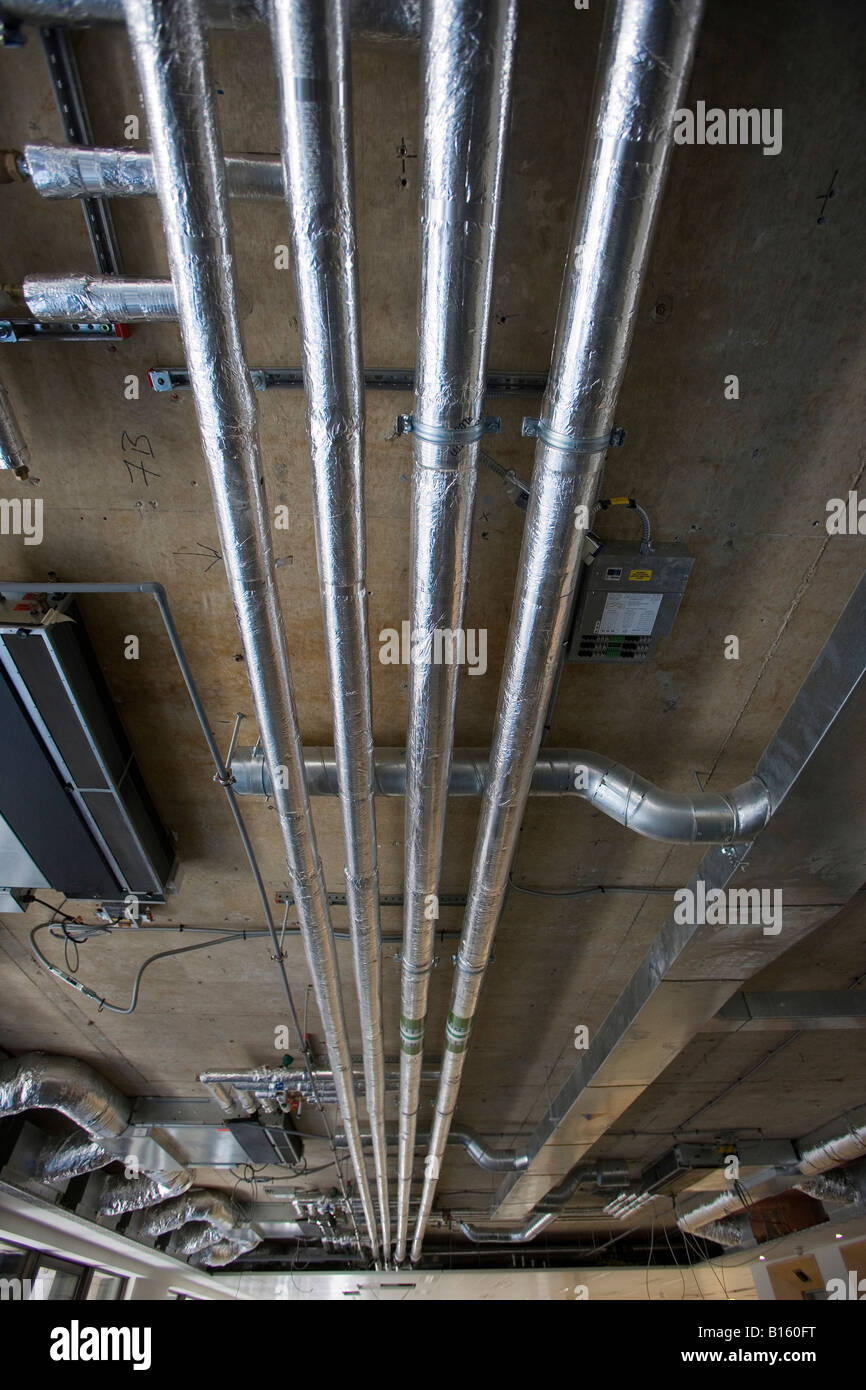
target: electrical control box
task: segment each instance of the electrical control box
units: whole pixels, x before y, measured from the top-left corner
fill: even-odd
[[[646,553],[617,541],[601,545],[590,564],[584,566],[575,619],[568,651],[569,661],[613,661],[632,664],[646,661],[654,655],[658,640],[671,632],[694,561],[686,546],[680,542],[659,543]]]

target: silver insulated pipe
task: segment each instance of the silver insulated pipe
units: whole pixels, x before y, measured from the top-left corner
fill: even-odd
[[[0,382],[0,469],[12,471],[20,481],[26,481],[29,475],[29,454],[12,408],[6,388]]]
[[[105,148],[27,144],[23,152],[25,166],[35,189],[46,199],[72,199],[93,197],[130,198],[155,195],[153,160],[148,151],[129,148]],[[279,159],[259,154],[239,154],[225,156],[228,197],[251,200],[281,199],[283,195],[282,171]]]
[[[401,1056],[396,1260],[405,1259],[422,1061],[453,735],[457,666],[431,660],[434,632],[462,628],[479,448],[482,432],[489,312],[515,35],[515,0],[428,0],[422,15],[421,266],[411,511],[411,627],[414,651],[410,667],[405,820],[405,900],[400,1022]]]
[[[373,1143],[383,1249],[388,1256],[391,1244],[387,1165],[381,949],[367,603],[363,449],[364,385],[361,357],[353,181],[348,6],[345,0],[322,7],[320,0],[272,0],[272,32],[278,78],[282,158],[296,286],[312,475],[317,554],[333,719],[335,758],[346,856],[345,875],[355,982],[358,1000],[367,1107]]]
[[[375,1215],[363,1157],[333,935],[304,776],[303,758],[281,610],[275,578],[254,395],[240,337],[227,216],[225,169],[217,131],[199,0],[123,0],[151,138],[153,164],[181,330],[218,523],[221,546],[243,646],[259,732],[274,787],[274,798],[310,972],[374,1259],[379,1254]]]
[[[534,467],[492,743],[465,914],[453,980],[439,1088],[412,1253],[418,1260],[459,1090],[471,1030],[528,795],[578,577],[585,536],[594,507],[633,328],[642,278],[670,155],[673,123],[693,58],[703,0],[614,0],[606,9],[589,138],[559,308],[551,369],[539,424]]]

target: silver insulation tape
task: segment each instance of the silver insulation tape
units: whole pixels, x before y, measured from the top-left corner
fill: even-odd
[[[24,159],[34,187],[46,199],[68,199],[92,197],[130,198],[156,195],[151,152],[132,149],[93,148],[29,144],[24,147]],[[283,197],[282,170],[279,159],[259,154],[226,155],[225,164],[229,197],[250,200],[278,200]]]
[[[640,287],[671,148],[674,117],[690,70],[702,9],[702,0],[619,0],[606,8],[589,150],[579,190],[557,321],[552,363],[540,419],[548,430],[582,439],[609,436],[636,313]],[[459,1089],[473,1020],[507,884],[578,576],[585,532],[580,522],[593,514],[605,455],[568,454],[539,440],[515,589],[515,596],[463,927],[454,975],[440,1082],[411,1259],[419,1259]]]
[[[0,469],[13,471],[21,480],[27,479],[29,472],[29,451],[23,440],[6,388],[0,382]]]
[[[390,1250],[390,1202],[388,1196],[381,974],[381,957],[367,603],[363,456],[364,388],[360,346],[359,297],[354,210],[347,9],[344,2],[323,9],[317,0],[274,0],[272,27],[279,88],[282,157],[298,308],[314,503],[315,532],[334,731],[334,750],[346,856],[345,869],[354,973],[359,1009],[367,1107],[373,1142],[383,1249]],[[364,1164],[359,1131],[349,1122],[346,1133],[358,1168]],[[334,1068],[338,1089],[345,1084],[345,1073]]]
[[[113,322],[174,321],[178,315],[175,295],[170,281],[133,279],[128,277],[80,274],[76,275],[28,276],[23,283],[23,294],[29,310],[35,319],[46,321]]]
[[[422,32],[421,222],[421,272],[414,418],[435,430],[464,430],[482,420],[491,292],[515,41],[516,5],[513,0],[494,0],[483,8],[467,0],[432,0],[424,6]],[[412,634],[406,764],[404,927],[400,1017],[401,1049],[396,1260],[405,1259],[429,981],[440,873],[457,689],[457,666],[428,660],[435,630],[462,628],[468,572],[479,440],[461,444],[434,442],[413,433],[410,630]]]
[[[218,136],[199,5],[193,0],[125,0],[125,11],[152,141],[152,156],[183,340],[229,583],[242,642],[261,742],[274,787],[274,801],[317,1005],[347,1133],[356,1137],[351,1156],[373,1251],[378,1247],[375,1218],[362,1152],[334,940],[304,774],[302,751],[282,614],[276,584],[254,397],[241,343],[228,230],[225,170]]]

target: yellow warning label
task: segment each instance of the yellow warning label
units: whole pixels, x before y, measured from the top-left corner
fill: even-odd
[[[632,569],[628,574],[629,581],[639,581],[643,582],[651,580],[653,571],[645,569]]]
[[[629,497],[613,497],[609,500],[611,505],[627,505],[629,501]]]

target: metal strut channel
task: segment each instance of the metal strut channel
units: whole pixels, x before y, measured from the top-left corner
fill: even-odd
[[[68,30],[41,26],[39,33],[47,63],[58,111],[67,141],[71,144],[89,146],[93,145],[93,136],[78,69]],[[103,274],[122,274],[122,261],[110,208],[104,198],[88,197],[81,200],[85,221],[97,264]]]

